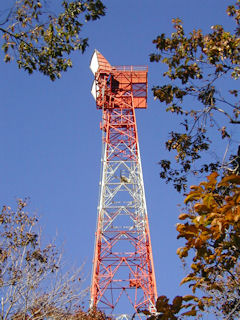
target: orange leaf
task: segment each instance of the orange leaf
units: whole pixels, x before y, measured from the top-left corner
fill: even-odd
[[[189,187],[191,188],[190,189],[195,191],[199,189],[199,186],[193,185]]]
[[[181,315],[183,316],[196,316],[197,313],[196,310],[192,310],[187,312],[186,312]]]
[[[238,204],[240,203],[240,192],[238,192],[233,196],[233,199],[237,205]]]
[[[197,213],[202,214],[208,213],[211,212],[211,209],[207,206],[204,204],[202,204],[198,203],[194,205],[194,209]]]
[[[177,253],[180,258],[187,257],[188,255],[188,249],[186,247],[182,247],[177,249]]]
[[[207,179],[212,182],[217,180],[215,179],[217,178],[219,174],[216,172],[212,172],[208,177],[207,175]]]
[[[183,295],[183,300],[186,302],[192,300],[196,299],[195,298],[195,296],[191,295],[185,295],[184,297]]]
[[[227,176],[222,179],[218,185],[220,186],[225,184],[227,183],[240,184],[240,176],[238,175],[229,175],[231,176]]]
[[[199,299],[198,306],[201,311],[204,311],[204,303],[200,300]]]
[[[189,214],[183,213],[184,214],[180,214],[178,218],[180,219],[178,220],[184,220],[189,217]]]

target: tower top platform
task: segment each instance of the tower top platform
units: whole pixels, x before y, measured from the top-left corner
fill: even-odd
[[[92,87],[91,93],[96,101],[97,107],[98,109],[107,108],[123,107],[131,103],[131,107],[138,108],[147,108],[147,80],[148,66],[112,66],[102,54],[97,50],[95,50],[92,56],[90,64],[90,68],[95,77]],[[119,104],[119,99],[122,99],[122,103]]]

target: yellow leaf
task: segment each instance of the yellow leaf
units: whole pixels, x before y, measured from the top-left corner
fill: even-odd
[[[203,224],[204,220],[204,217],[202,216],[197,216],[196,218],[192,220],[193,223],[197,225],[202,224]]]
[[[177,253],[180,258],[187,257],[188,255],[188,249],[185,247],[181,247],[177,249]]]
[[[203,204],[209,208],[215,203],[214,198],[211,194],[207,194],[203,199]]]
[[[192,263],[191,266],[191,268],[195,271],[199,270],[199,266],[196,264]]]
[[[180,283],[180,285],[184,284],[185,283],[193,280],[193,278],[191,277],[185,277],[185,279],[184,277]],[[183,296],[183,300],[186,301],[184,298]]]
[[[190,192],[190,194],[185,198],[184,203],[188,203],[190,201],[198,200],[200,198],[201,194],[200,192]]]

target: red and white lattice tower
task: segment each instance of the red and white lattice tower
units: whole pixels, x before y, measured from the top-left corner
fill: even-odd
[[[91,62],[90,67],[95,76],[92,88],[92,93],[96,101],[97,108],[102,110],[102,121],[100,125],[103,135],[102,175],[100,185],[100,192],[92,278],[91,291],[91,307],[95,306],[107,314],[120,314],[136,312],[141,317],[138,311],[143,309],[153,311],[157,294],[151,244],[140,156],[135,113],[136,108],[143,109],[147,107],[147,67],[127,66],[113,66],[95,49]]]

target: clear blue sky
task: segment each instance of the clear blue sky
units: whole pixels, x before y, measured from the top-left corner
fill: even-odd
[[[86,285],[90,284],[91,267],[94,245],[94,236],[96,224],[101,150],[101,132],[99,128],[101,112],[96,110],[95,102],[90,93],[93,76],[89,69],[90,58],[94,49],[98,49],[109,61],[112,65],[149,65],[149,90],[148,109],[137,111],[138,128],[145,186],[156,275],[159,295],[167,294],[171,297],[186,292],[186,288],[178,286],[184,274],[179,260],[176,255],[176,250],[181,244],[176,238],[175,226],[179,212],[177,204],[182,203],[182,199],[171,187],[160,180],[158,161],[167,155],[164,146],[168,133],[176,122],[172,116],[165,114],[159,103],[153,100],[150,88],[155,84],[161,84],[165,81],[160,77],[161,65],[149,63],[149,54],[155,51],[151,41],[160,33],[169,34],[173,31],[170,20],[177,17],[182,18],[187,32],[197,27],[207,32],[213,24],[223,24],[231,29],[230,20],[225,13],[226,5],[232,1],[218,0],[170,0],[166,1],[154,0],[145,1],[141,0],[109,0],[105,2],[107,9],[107,15],[97,22],[91,23],[84,29],[83,37],[88,35],[90,46],[84,55],[77,53],[73,55],[74,67],[59,80],[53,83],[44,76],[37,74],[30,76],[23,71],[17,69],[17,65],[0,63],[0,153],[0,205],[13,205],[16,198],[30,197],[31,209],[40,216],[45,235],[49,238],[55,237],[57,232],[59,242],[64,242],[66,260],[69,264],[78,266],[85,262]]]

